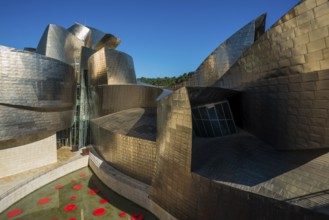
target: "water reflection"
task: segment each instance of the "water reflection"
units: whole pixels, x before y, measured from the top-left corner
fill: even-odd
[[[154,215],[130,201],[122,197],[108,188],[87,168],[82,169],[65,176],[45,186],[27,196],[0,214],[0,219],[34,220],[38,219],[47,220],[59,220],[66,219],[70,220],[107,219],[143,219],[148,220],[157,219]]]

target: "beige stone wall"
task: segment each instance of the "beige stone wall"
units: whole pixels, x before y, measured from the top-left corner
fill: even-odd
[[[32,143],[15,147],[0,150],[0,178],[12,175],[28,170],[46,165],[57,162],[56,134],[51,136]]]

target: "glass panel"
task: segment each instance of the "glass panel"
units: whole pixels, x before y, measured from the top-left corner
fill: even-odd
[[[214,137],[214,133],[213,133],[211,124],[209,120],[203,120],[204,125],[206,129],[208,135],[206,136],[210,137]]]
[[[201,114],[201,119],[208,119],[208,116],[206,107],[203,107],[199,108],[200,116]]]
[[[230,133],[232,134],[236,133],[236,131],[233,120],[227,120],[227,122],[229,129]]]
[[[226,120],[227,119],[232,119],[232,117],[230,111],[229,106],[227,102],[225,102],[224,104],[223,102],[223,106],[222,104],[224,111]]]
[[[195,109],[192,109],[192,113],[194,118],[197,119],[201,119],[201,117],[199,113],[199,110],[197,108],[193,108]]]
[[[213,128],[213,129],[215,136],[219,137],[217,136],[222,136],[221,129],[220,131],[220,126],[217,120],[212,120],[210,121]]]
[[[229,133],[229,131],[225,120],[220,120],[220,124],[221,130],[223,135],[228,135]]]
[[[213,106],[212,108],[208,108],[208,112],[210,119],[212,119],[217,120],[216,111],[215,113],[215,109]]]
[[[223,113],[222,105],[220,104],[218,104],[214,107],[216,107],[216,111],[217,113],[218,119],[225,119],[224,112]]]

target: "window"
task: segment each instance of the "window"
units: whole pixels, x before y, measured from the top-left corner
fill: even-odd
[[[237,133],[237,130],[232,115],[228,101],[224,101],[222,102],[209,104],[192,108],[193,129],[196,135],[200,137],[219,137]]]

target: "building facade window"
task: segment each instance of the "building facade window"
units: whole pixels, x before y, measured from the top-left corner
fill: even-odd
[[[238,132],[237,131],[228,101],[221,101],[223,102],[213,103],[209,104],[192,108],[192,113],[193,129],[196,136],[203,137],[219,137],[233,134]]]

